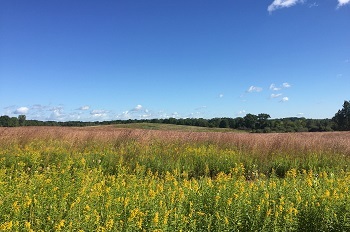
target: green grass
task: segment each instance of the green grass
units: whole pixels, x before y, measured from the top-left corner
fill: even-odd
[[[151,123],[131,123],[129,124],[119,124],[113,125],[113,127],[120,128],[144,129],[151,130],[160,130],[181,131],[202,132],[245,132],[243,131],[235,130],[227,128],[217,128],[199,127],[195,126],[177,125],[171,124]]]

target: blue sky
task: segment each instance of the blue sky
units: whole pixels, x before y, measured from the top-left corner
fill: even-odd
[[[302,116],[308,118],[331,118],[342,106],[344,100],[350,100],[350,0],[311,1],[307,0],[166,0],[96,1],[38,0],[34,1],[0,0],[0,115],[16,116],[23,113],[30,119],[67,121],[71,120],[94,121],[135,118],[198,117],[210,118],[243,116],[247,113],[269,113],[272,118]]]

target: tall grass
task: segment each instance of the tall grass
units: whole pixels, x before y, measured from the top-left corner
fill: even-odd
[[[109,128],[0,128],[0,230],[29,231],[188,231],[350,231],[350,208],[349,133],[311,133],[259,135],[253,134],[219,133],[200,133],[165,131],[129,130]]]

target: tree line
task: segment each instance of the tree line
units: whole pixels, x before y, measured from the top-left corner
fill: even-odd
[[[137,123],[159,123],[181,125],[216,128],[228,128],[242,130],[259,133],[282,132],[312,132],[335,131],[339,131],[350,130],[350,101],[344,101],[343,108],[338,111],[332,119],[307,119],[303,117],[292,117],[277,119],[271,119],[270,114],[263,113],[256,115],[249,113],[242,117],[231,118],[227,117],[207,119],[201,118],[176,118],[154,119],[134,119],[124,120],[98,121],[91,122],[75,121],[59,122],[53,121],[26,120],[26,115],[19,115],[18,117],[0,116],[0,126],[5,127],[30,126],[71,126],[78,127],[104,125],[122,124]]]

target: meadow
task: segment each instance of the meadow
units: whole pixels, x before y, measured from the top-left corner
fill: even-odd
[[[155,130],[107,126],[77,128],[55,127],[34,127],[0,128],[0,231],[7,231],[350,231],[350,132],[267,134],[255,134],[224,131],[185,131],[174,129]]]

